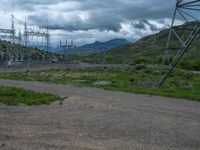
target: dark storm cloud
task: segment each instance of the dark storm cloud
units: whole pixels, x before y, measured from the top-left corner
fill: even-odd
[[[133,28],[140,29],[146,29],[145,23],[142,21],[138,21],[140,22],[134,23],[131,24]]]
[[[133,28],[138,29],[146,30],[148,28],[152,31],[159,31],[160,29],[160,28],[156,26],[156,25],[149,22],[148,20],[144,19],[142,20],[137,21],[139,22],[133,23],[131,24]],[[164,24],[164,21],[163,22]]]
[[[29,27],[31,25],[45,27],[48,25],[51,30],[52,41],[59,43],[58,41],[63,38],[70,39],[74,39],[77,43],[82,44],[93,42],[97,40],[102,41],[109,40],[115,38],[125,38],[131,41],[135,41],[140,38],[157,32],[168,27],[171,21],[171,20],[166,18],[172,18],[173,11],[175,6],[176,0],[166,0],[168,1],[160,0],[1,0],[0,12],[3,16],[6,11],[14,12],[16,24],[16,27],[23,29],[24,21],[26,17]],[[0,18],[1,22],[6,22],[4,28],[10,27],[10,21],[9,16],[2,19]],[[3,20],[6,18],[6,21]]]
[[[97,29],[101,31],[105,31],[103,30],[118,32],[121,28],[121,23],[128,21],[132,21],[134,20],[146,18],[146,19],[151,18],[158,19],[160,18],[171,17],[171,12],[174,7],[175,0],[169,0],[165,1],[161,0],[115,0],[111,1],[105,0],[98,1],[100,0],[29,0],[10,0],[13,2],[9,2],[9,7],[15,6],[17,4],[25,4],[20,8],[22,12],[24,10],[30,13],[27,17],[29,22],[32,24],[43,26],[41,25],[48,21],[48,23],[51,29],[59,29],[69,31],[85,30],[86,31],[92,29]],[[79,17],[81,12],[86,12],[89,16],[84,20]],[[156,27],[146,22],[151,28],[153,30],[157,30]],[[62,14],[69,14],[74,14],[69,18]],[[7,1],[3,0],[5,4]]]
[[[101,31],[111,31],[118,32],[121,28],[121,26],[120,21],[114,20],[112,21],[104,19],[103,21],[91,21],[86,23],[82,22],[80,18],[75,19],[69,22],[65,22],[63,17],[61,17],[61,20],[57,21],[56,22],[56,18],[51,18],[51,20],[48,19],[44,20],[40,18],[45,18],[45,16],[29,15],[28,18],[29,22],[30,20],[32,24],[37,24],[38,26],[42,26],[42,27],[47,25],[47,21],[49,29],[54,30],[63,30],[72,32],[73,31],[82,30],[87,31],[91,29],[97,29]]]

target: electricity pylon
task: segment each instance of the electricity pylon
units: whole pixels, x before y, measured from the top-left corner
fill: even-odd
[[[31,27],[33,28],[28,27],[26,20],[25,19],[24,30],[24,36],[23,34],[24,40],[24,45],[27,49],[28,46],[33,46],[35,45],[31,45],[30,42],[30,36],[33,39],[34,36],[37,40],[40,38],[42,38],[41,42],[42,41],[44,41],[45,39],[44,45],[40,46],[40,48],[42,48],[47,51],[49,51],[50,47],[50,34],[48,26],[47,27],[46,29],[45,29],[41,27]],[[34,47],[38,47],[37,45]]]
[[[161,68],[161,78],[158,84],[158,87],[161,87],[165,81],[171,73],[183,56],[187,51],[192,43],[198,35],[200,31],[200,0],[177,0],[176,7],[173,15],[171,27],[169,31],[169,33],[167,43],[164,52],[164,56]],[[176,23],[177,20],[184,20],[185,23],[181,26],[177,26]],[[168,66],[167,68],[165,67]]]

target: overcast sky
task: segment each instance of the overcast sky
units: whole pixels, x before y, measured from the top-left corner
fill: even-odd
[[[113,38],[125,38],[130,41],[134,41],[140,39],[140,38],[150,34],[155,33],[163,29],[168,28],[170,24],[173,11],[175,6],[176,0],[0,0],[1,3],[0,8],[0,28],[10,28],[10,15],[12,11],[16,19],[16,28],[23,28],[23,23],[26,16],[28,24],[42,26],[46,26],[48,21],[49,26],[51,30],[52,38],[52,43],[58,43],[59,40],[74,39],[77,45],[81,45],[86,43],[90,43],[96,41],[104,41],[109,40]]]

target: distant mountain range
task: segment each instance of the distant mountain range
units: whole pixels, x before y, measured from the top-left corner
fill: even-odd
[[[91,44],[87,44],[80,47],[76,47],[72,49],[69,49],[68,53],[70,54],[83,55],[89,55],[101,53],[106,52],[111,49],[114,48],[125,45],[131,43],[128,40],[124,39],[112,39],[112,40],[105,42],[101,42],[97,41]],[[60,53],[63,53],[64,51],[60,49],[62,48],[58,48],[54,50],[57,51]]]

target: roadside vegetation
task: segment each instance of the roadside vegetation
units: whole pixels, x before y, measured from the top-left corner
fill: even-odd
[[[117,68],[111,68],[103,67],[105,68],[81,69],[55,70],[41,71],[28,71],[24,72],[4,73],[0,73],[0,78],[7,79],[18,80],[35,81],[39,81],[47,83],[51,83],[73,85],[79,86],[96,87],[111,90],[118,91],[122,91],[126,92],[135,93],[155,95],[187,99],[193,100],[200,101],[200,74],[195,74],[195,72],[187,71],[188,70],[175,69],[173,73],[167,80],[161,89],[155,87],[155,84],[159,81],[160,71],[155,65],[133,65],[133,66]]]
[[[63,100],[59,97],[51,94],[43,93],[39,93],[22,89],[18,88],[16,88],[4,87],[0,86],[0,103],[3,104],[9,105],[13,106],[21,104],[32,105],[50,104],[51,103],[58,100],[62,101]]]

